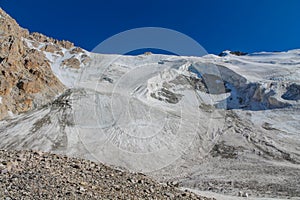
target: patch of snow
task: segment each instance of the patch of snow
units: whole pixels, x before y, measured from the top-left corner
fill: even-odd
[[[28,48],[32,49],[36,49],[38,48],[34,47],[32,43],[34,41],[24,38],[22,38],[23,42],[24,40],[25,42],[28,47]]]
[[[12,118],[16,116],[15,113],[14,115],[12,111],[8,111],[8,115],[11,119]]]
[[[71,50],[68,50],[64,48],[62,48],[62,50],[63,56],[60,55],[55,53],[45,52],[44,53],[46,57],[50,62],[50,65],[53,72],[61,82],[65,85],[70,88],[74,88],[76,82],[85,66],[81,63],[81,67],[80,69],[76,69],[68,68],[62,65],[62,62],[67,59],[73,58],[73,57],[78,59],[80,62],[81,58],[80,58],[83,53],[75,54],[75,55],[70,53]],[[91,55],[89,54],[88,54],[86,55]]]

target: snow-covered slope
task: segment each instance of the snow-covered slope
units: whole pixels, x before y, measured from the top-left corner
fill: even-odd
[[[201,57],[183,57],[164,55],[145,55],[135,56],[103,55],[84,52],[71,53],[66,51],[61,54],[45,52],[46,56],[50,61],[53,72],[68,89],[54,102],[27,113],[2,121],[0,125],[1,137],[0,148],[19,149],[34,149],[59,153],[100,161],[104,163],[131,170],[144,172],[160,180],[175,180],[185,187],[235,195],[241,190],[247,192],[253,196],[282,197],[300,196],[300,147],[299,103],[300,97],[300,49],[287,52],[277,53],[260,53],[243,56],[227,55],[223,57],[212,55]],[[80,67],[76,68],[67,67],[64,61],[74,57],[80,61]],[[86,57],[90,57],[89,62],[83,62]]]

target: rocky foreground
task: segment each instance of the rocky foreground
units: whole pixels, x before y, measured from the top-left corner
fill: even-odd
[[[52,154],[30,151],[12,151],[0,150],[0,198],[7,199],[200,199],[205,200],[209,198],[201,197],[187,191],[181,191],[176,187],[176,183],[168,184],[160,184],[148,178],[144,174],[131,173],[110,168],[99,163]]]

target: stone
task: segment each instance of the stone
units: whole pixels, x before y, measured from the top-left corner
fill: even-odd
[[[250,195],[246,192],[245,191],[242,195],[242,197],[248,197]]]
[[[53,53],[57,51],[58,51],[62,50],[57,46],[51,44],[47,44],[40,49],[40,50],[48,52]]]
[[[243,193],[244,192],[239,191],[238,194],[239,197],[242,197]]]
[[[75,69],[79,69],[80,68],[80,64],[81,64],[79,60],[77,58],[73,57],[65,60],[63,60],[63,62],[61,64],[61,66],[64,66]]]
[[[170,198],[175,198],[175,195],[171,193],[165,193],[165,197],[166,196]]]
[[[149,190],[152,194],[153,193],[155,192],[153,188],[151,186]]]
[[[77,47],[73,48],[70,52],[71,54],[75,54],[84,53],[84,52],[81,48]]]

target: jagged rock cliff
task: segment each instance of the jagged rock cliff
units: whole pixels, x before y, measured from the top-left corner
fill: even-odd
[[[66,88],[53,73],[50,66],[51,62],[46,56],[46,53],[55,53],[63,57],[64,54],[62,50],[68,50],[74,52],[84,51],[76,46],[75,48],[73,43],[66,41],[60,41],[46,36],[39,33],[29,33],[29,31],[20,27],[14,19],[12,18],[0,8],[0,120],[10,115],[18,114],[30,110],[39,106],[50,102]],[[79,68],[80,61],[75,58],[70,58],[63,63],[69,67]]]

